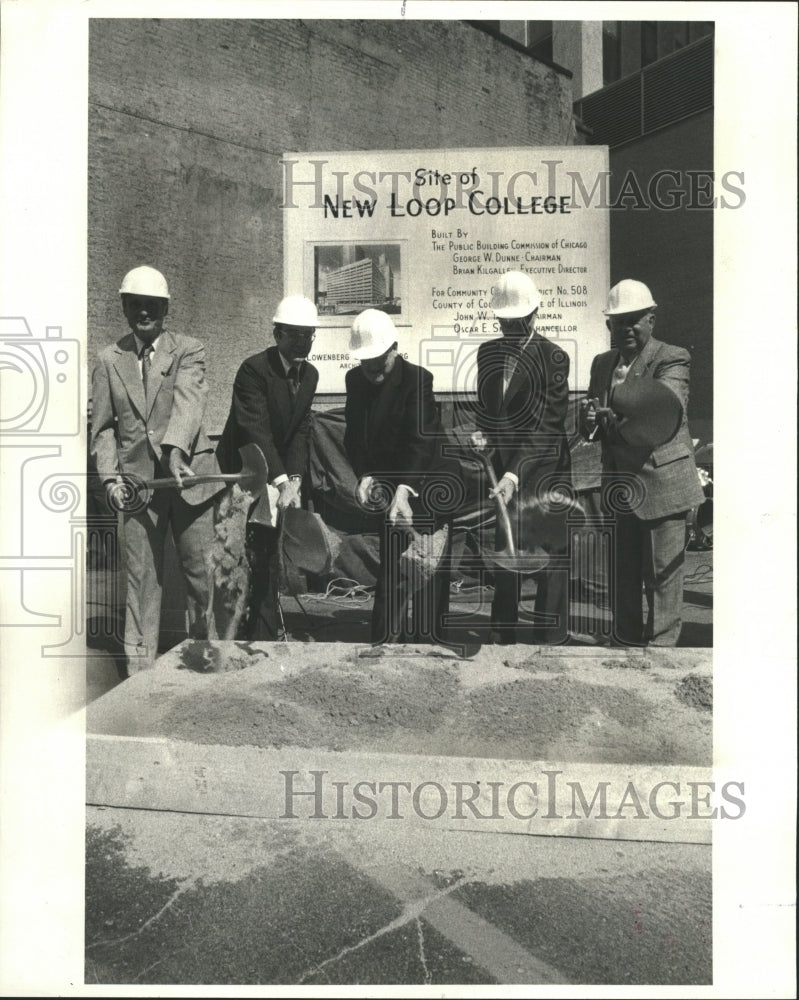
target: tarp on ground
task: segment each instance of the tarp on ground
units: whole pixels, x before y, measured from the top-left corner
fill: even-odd
[[[344,408],[314,413],[310,462],[310,481],[313,506],[329,530],[334,557],[333,576],[350,579],[366,586],[373,586],[377,567],[378,539],[382,515],[367,514],[360,508],[355,497],[357,482],[344,450]],[[467,420],[447,430],[447,440],[458,463],[465,492],[464,501],[454,520],[453,552],[463,577],[471,578],[481,545],[492,546],[494,523],[493,505],[485,495],[485,480],[468,442],[475,425]],[[600,445],[586,443],[577,432],[578,396],[571,400],[567,425],[572,459],[574,484],[588,513],[598,513],[598,491],[600,483]]]

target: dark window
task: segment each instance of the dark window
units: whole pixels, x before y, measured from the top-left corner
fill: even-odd
[[[531,54],[536,58],[551,62],[553,58],[553,30],[552,21],[528,21],[526,29],[527,47]]]
[[[619,79],[621,75],[621,33],[619,21],[604,21],[602,29],[603,66],[603,83],[606,85]]]
[[[657,39],[657,22],[651,22],[643,21],[641,24],[641,66],[646,66],[656,61],[658,56]]]
[[[676,50],[685,47],[689,42],[689,22],[675,22],[673,25],[673,49]]]
[[[689,28],[689,41],[693,42],[709,34],[712,34],[714,30],[714,22],[710,21],[699,21],[695,22],[688,22]]]

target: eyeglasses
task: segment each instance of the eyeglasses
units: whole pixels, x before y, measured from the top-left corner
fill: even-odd
[[[287,338],[294,340],[314,340],[316,335],[316,330],[297,328],[289,328],[283,327],[282,332]]]
[[[619,328],[633,327],[655,315],[650,310],[642,313],[617,314],[609,316],[608,319],[612,327]]]

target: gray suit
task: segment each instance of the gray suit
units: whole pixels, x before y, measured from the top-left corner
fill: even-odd
[[[100,477],[105,482],[125,472],[146,479],[168,474],[161,449],[178,446],[187,456],[196,475],[219,473],[213,445],[202,426],[207,393],[204,347],[198,340],[164,331],[156,341],[145,394],[133,333],[129,334],[100,353],[93,375],[92,424],[90,449]],[[127,570],[125,649],[130,672],[151,666],[157,651],[160,616],[164,553],[167,530],[170,524],[188,591],[190,633],[198,639],[207,635],[208,574],[205,561],[213,540],[212,497],[224,487],[220,484],[206,484],[180,491],[169,488],[153,491],[152,499],[143,511],[125,515],[125,547]]]
[[[652,450],[626,445],[613,430],[597,435],[602,442],[602,463],[610,496],[618,497],[632,484],[633,499],[628,511],[615,509],[614,573],[611,580],[615,638],[627,644],[676,645],[681,628],[685,522],[689,509],[703,502],[686,415],[689,388],[690,356],[687,350],[650,338],[629,368],[625,379],[657,379],[669,387],[680,399],[683,409],[682,423],[673,439]],[[593,358],[588,396],[599,399],[600,406],[608,406],[613,373],[620,355],[613,349]],[[644,624],[641,591],[645,591],[648,611]]]

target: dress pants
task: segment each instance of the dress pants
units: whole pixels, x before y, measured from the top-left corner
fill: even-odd
[[[687,510],[671,516],[652,520],[641,520],[633,514],[617,514],[615,526],[615,563],[611,587],[611,603],[614,608],[614,641],[627,645],[675,646],[679,638],[682,623],[683,579]],[[642,592],[646,598],[647,614],[644,622]]]
[[[443,641],[442,617],[449,609],[450,558],[452,535],[451,524],[440,566],[421,587],[415,589],[402,570],[400,556],[411,541],[411,536],[403,527],[385,524],[379,539],[379,560],[370,633],[371,643],[438,643]]]
[[[561,644],[568,639],[569,574],[566,568],[543,570],[536,578],[537,587],[535,599],[533,621],[518,625],[522,578],[519,574],[498,570],[494,570],[494,596],[491,609],[491,628],[497,635],[500,642],[510,644],[519,640],[536,645]],[[565,551],[552,555],[565,556]]]
[[[245,625],[245,637],[251,641],[275,641],[280,638],[281,628],[279,607],[280,563],[280,528],[249,522],[246,535],[246,548],[250,569],[249,607]]]
[[[214,497],[196,505],[186,503],[176,489],[155,490],[148,506],[136,514],[126,515],[124,525],[127,580],[127,590],[124,645],[129,674],[152,667],[157,654],[161,612],[164,556],[167,532],[170,526],[187,589],[188,630],[190,638],[207,639],[208,571],[206,560],[214,538],[213,513]]]
[[[519,626],[519,606],[521,599],[522,575],[494,569],[494,594],[491,610],[491,628],[501,644],[510,644],[520,641],[537,645],[562,644],[568,639],[569,613],[569,571],[566,558],[567,554],[565,523],[562,544],[548,547],[550,554],[561,565],[543,570],[536,576],[536,591],[533,620]],[[499,523],[495,535],[495,546],[499,552],[506,546],[505,534]]]

